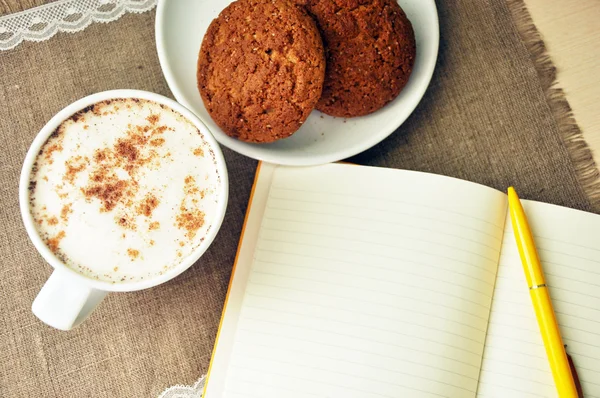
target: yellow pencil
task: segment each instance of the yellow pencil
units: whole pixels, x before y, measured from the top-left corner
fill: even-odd
[[[524,269],[531,298],[542,337],[558,393],[560,398],[578,398],[578,394],[557,323],[539,258],[522,205],[514,188],[510,187],[508,191],[508,199],[511,219],[515,237]]]

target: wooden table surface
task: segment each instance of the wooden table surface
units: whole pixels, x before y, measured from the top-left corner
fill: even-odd
[[[597,164],[600,165],[600,0],[524,0],[538,29],[542,35],[552,59],[558,70],[558,84],[566,93],[567,99],[573,109],[574,114],[587,142],[592,150]],[[0,15],[19,11],[50,2],[52,0],[0,0]]]

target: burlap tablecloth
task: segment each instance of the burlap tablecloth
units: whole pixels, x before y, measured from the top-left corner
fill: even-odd
[[[137,15],[129,14],[110,24],[95,24],[78,34],[61,33],[46,42],[22,44],[12,50],[0,53],[0,242],[2,267],[0,271],[0,397],[131,397],[154,396],[173,384],[191,384],[207,369],[250,190],[256,162],[224,149],[231,180],[230,202],[223,226],[213,245],[197,264],[173,281],[147,291],[109,295],[87,322],[72,332],[60,332],[43,325],[30,312],[31,303],[51,271],[29,241],[21,221],[18,204],[18,176],[28,145],[47,120],[67,104],[88,94],[107,89],[136,88],[171,96],[160,69],[154,42],[154,12]],[[438,3],[441,31],[439,59],[431,85],[416,111],[396,133],[374,148],[352,159],[359,163],[434,172],[474,181],[503,190],[513,183],[523,197],[598,212],[600,191],[594,183],[598,172],[560,93],[550,89],[554,72],[520,2],[497,0],[457,0]]]

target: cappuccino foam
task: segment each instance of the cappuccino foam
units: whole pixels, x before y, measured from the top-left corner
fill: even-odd
[[[72,269],[88,277],[115,283],[135,282],[153,278],[176,266],[201,244],[211,227],[212,218],[216,211],[222,182],[218,172],[215,155],[199,130],[182,115],[168,107],[148,100],[130,99],[106,100],[84,109],[63,122],[45,143],[38,155],[30,176],[30,208],[39,234],[56,256]]]

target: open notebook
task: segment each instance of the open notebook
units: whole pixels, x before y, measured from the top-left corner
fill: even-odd
[[[503,397],[557,397],[507,214],[507,195],[477,184],[426,173],[338,164],[301,168],[282,167],[263,163],[258,171],[203,398],[238,397],[282,398]],[[565,343],[577,367],[586,398],[600,398],[600,216],[542,203],[523,201],[536,241]]]

